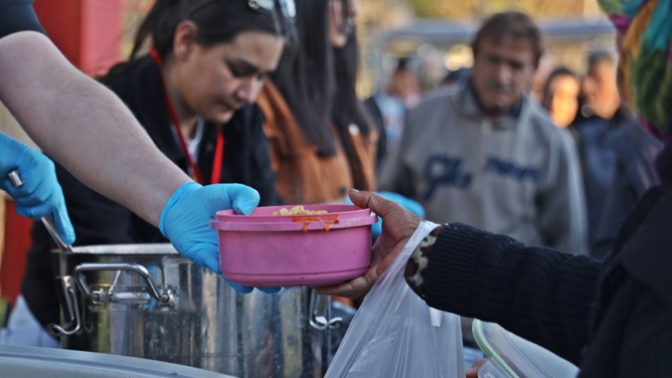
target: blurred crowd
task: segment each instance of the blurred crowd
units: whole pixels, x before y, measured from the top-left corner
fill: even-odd
[[[517,101],[531,101],[530,106],[539,106],[545,117],[560,130],[560,134],[571,141],[568,154],[578,156],[560,177],[560,181],[567,181],[569,172],[579,172],[581,192],[575,191],[562,201],[578,203],[581,223],[585,248],[578,243],[569,248],[553,244],[548,237],[530,242],[549,246],[572,253],[585,253],[602,261],[610,251],[619,226],[636,200],[657,181],[652,165],[653,158],[662,145],[642,128],[636,116],[622,100],[617,85],[618,58],[614,51],[586,51],[587,72],[581,76],[565,66],[557,66],[545,55],[531,67],[534,74],[517,83],[522,90],[508,106]],[[366,101],[374,114],[378,112],[383,116],[381,125],[387,137],[386,152],[397,150],[406,155],[415,146],[427,147],[427,141],[417,142],[404,146],[399,141],[411,138],[409,129],[403,139],[404,127],[412,123],[406,116],[414,112],[426,114],[438,113],[438,109],[447,105],[443,97],[450,98],[449,93],[473,89],[477,79],[471,68],[462,68],[449,72],[437,88],[427,93],[421,93],[417,78],[408,66],[408,58],[400,58],[397,67],[384,86]],[[427,206],[427,199],[423,200],[415,191],[422,186],[417,179],[433,169],[426,166],[410,177],[397,178],[401,183],[391,186],[392,190],[406,194]],[[458,124],[449,124],[449,117],[445,114],[438,122],[442,123],[434,133],[423,120],[420,133],[438,138],[441,132],[448,132]],[[471,211],[462,209],[462,215],[456,215],[448,219],[468,220],[471,224],[480,224],[483,228],[515,235],[508,227],[488,227],[486,221],[475,221],[465,214]],[[407,168],[403,162],[387,163],[394,175],[406,174],[399,171]],[[492,116],[486,108],[481,108],[486,119],[497,122],[501,118],[500,109]],[[388,189],[388,176],[379,169],[379,185]],[[506,77],[498,78],[492,76],[492,83],[504,86],[511,84]],[[427,209],[429,215],[437,211],[446,215],[445,209]],[[537,92],[532,85],[536,80],[543,83]],[[459,133],[454,139],[464,142],[464,133]],[[446,157],[453,150],[444,142]],[[476,91],[475,96],[480,105],[486,105]],[[439,221],[447,220],[428,215],[428,219]],[[414,110],[421,103],[425,106],[422,110]],[[554,217],[560,216],[558,212],[548,212]],[[530,150],[522,149],[523,154],[530,154]],[[548,155],[552,160],[560,155]],[[544,143],[536,138],[535,144]],[[379,161],[379,168],[384,165]]]
[[[115,67],[101,81],[126,102],[162,152],[202,184],[240,182],[260,191],[262,205],[336,203],[346,202],[349,189],[376,191],[436,223],[463,222],[496,233],[509,235],[527,244],[550,247],[570,254],[587,255],[602,260],[611,252],[621,223],[642,193],[657,182],[651,161],[662,146],[641,127],[638,119],[622,100],[617,87],[618,58],[608,51],[589,52],[585,76],[556,66],[544,80],[542,93],[532,94],[532,83],[543,55],[543,36],[528,15],[516,12],[499,13],[487,19],[473,40],[474,66],[450,72],[437,90],[424,94],[409,60],[402,57],[387,82],[365,101],[358,98],[355,88],[359,62],[356,24],[357,0],[298,0],[285,10],[279,23],[242,17],[243,10],[213,2],[198,6],[194,0],[158,0],[141,26],[131,59]],[[166,241],[157,229],[114,202],[87,188],[60,165],[57,169],[79,244],[142,243]],[[48,261],[49,239],[42,225],[36,224],[20,303],[36,316],[40,327],[58,322],[58,305],[54,291]],[[351,320],[359,301],[335,297],[334,314]],[[230,30],[219,30],[215,16],[250,19],[249,25],[231,23]],[[201,43],[221,55],[189,60]],[[474,345],[465,327],[465,346]],[[208,80],[193,80],[195,72]],[[225,68],[215,66],[221,61],[227,62]]]

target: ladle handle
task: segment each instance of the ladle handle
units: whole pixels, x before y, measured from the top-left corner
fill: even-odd
[[[61,239],[57,232],[54,220],[52,214],[48,214],[40,219],[50,235],[55,242],[59,250],[72,252],[72,246],[64,243]],[[14,187],[18,188],[22,186],[24,182],[18,170],[14,169],[7,174]]]

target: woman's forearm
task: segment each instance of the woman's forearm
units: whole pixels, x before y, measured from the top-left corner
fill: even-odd
[[[151,223],[157,225],[162,211],[170,196],[190,178],[160,152],[126,106],[109,90],[82,73],[69,63],[48,38],[37,32],[19,32],[0,39],[0,97],[30,136],[47,154],[64,166],[80,180],[101,193],[129,208]]]

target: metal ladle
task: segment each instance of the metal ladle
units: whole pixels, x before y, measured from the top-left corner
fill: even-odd
[[[55,242],[59,250],[64,251],[72,252],[72,246],[63,242],[57,232],[52,213],[41,218],[42,222],[52,238]],[[19,188],[24,184],[24,182],[18,170],[14,169],[7,174],[14,187]]]

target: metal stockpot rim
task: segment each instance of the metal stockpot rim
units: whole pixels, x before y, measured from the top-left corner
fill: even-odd
[[[174,247],[169,243],[155,243],[151,244],[119,244],[97,245],[92,245],[73,247],[71,251],[66,251],[55,249],[50,252],[62,255],[79,254],[102,255],[115,255],[122,256],[126,255],[130,256],[139,255],[163,255],[180,256]]]

